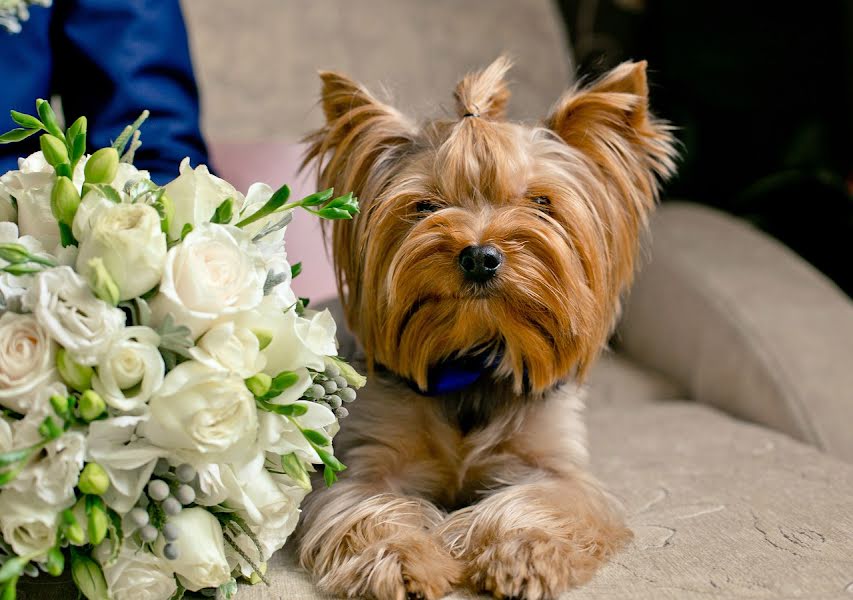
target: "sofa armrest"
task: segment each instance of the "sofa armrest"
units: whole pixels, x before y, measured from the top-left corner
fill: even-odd
[[[642,268],[626,305],[615,343],[634,360],[666,374],[686,389],[696,401],[710,404],[743,419],[766,425],[816,446],[837,457],[853,463],[853,303],[824,276],[778,242],[745,223],[710,209],[686,203],[665,204],[654,218],[651,229],[651,257]]]

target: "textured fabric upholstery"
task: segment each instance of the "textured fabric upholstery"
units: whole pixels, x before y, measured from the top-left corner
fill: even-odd
[[[651,254],[631,293],[617,339],[621,349],[635,361],[658,370],[680,384],[694,400],[710,404],[738,417],[763,424],[814,445],[839,458],[853,463],[853,303],[822,275],[782,245],[744,223],[714,211],[690,204],[672,204],[661,207],[653,222]]]

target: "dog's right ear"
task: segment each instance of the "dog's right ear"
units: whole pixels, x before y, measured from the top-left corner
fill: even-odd
[[[320,73],[322,84],[321,102],[326,124],[303,140],[310,144],[303,166],[314,160],[318,162],[318,183],[321,188],[335,187],[338,193],[353,192],[365,201],[370,201],[366,193],[365,185],[370,174],[382,170],[383,164],[396,158],[400,147],[410,142],[414,136],[414,128],[402,114],[392,107],[375,99],[365,88],[342,74],[324,71]]]

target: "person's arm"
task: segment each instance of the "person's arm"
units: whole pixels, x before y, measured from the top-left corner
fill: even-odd
[[[150,172],[156,183],[164,184],[178,175],[178,167],[183,157],[189,157],[194,165],[208,162],[207,150],[199,128],[199,103],[183,18],[178,0],[65,0],[55,3],[52,38],[54,61],[53,88],[60,95],[68,124],[82,114],[89,119],[89,150],[107,146],[146,108],[151,114],[142,131],[142,147],[136,154],[135,165]]]

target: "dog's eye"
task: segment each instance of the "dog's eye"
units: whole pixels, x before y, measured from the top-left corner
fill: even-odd
[[[426,214],[435,212],[440,209],[440,205],[434,201],[428,200],[421,200],[416,205],[416,211],[422,214]]]
[[[535,204],[543,207],[547,207],[551,205],[551,201],[549,197],[542,195],[531,198],[531,201]]]

